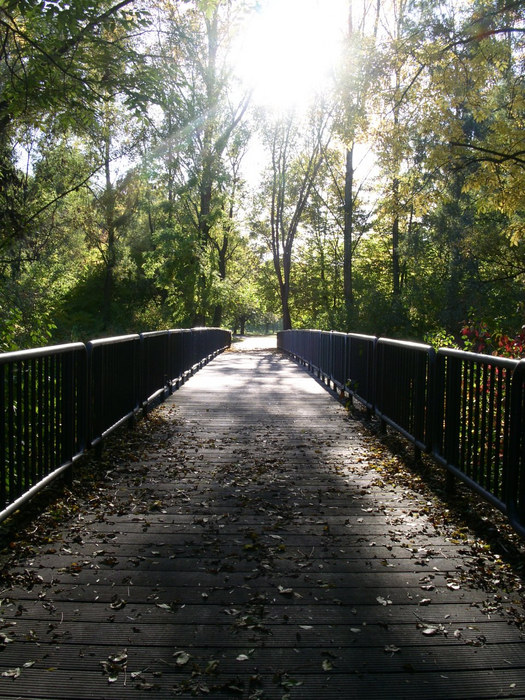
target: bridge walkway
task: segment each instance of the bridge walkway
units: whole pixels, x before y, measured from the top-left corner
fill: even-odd
[[[19,536],[3,565],[0,613],[0,697],[52,699],[207,698],[278,698],[322,700],[334,698],[411,698],[424,699],[525,698],[525,646],[519,627],[519,577],[511,590],[497,589],[498,557],[483,560],[487,581],[469,575],[481,566],[481,545],[437,516],[438,505],[427,496],[391,482],[378,467],[382,459],[369,436],[332,395],[301,368],[273,348],[247,348],[221,354],[130,432],[122,432],[103,456],[103,475],[95,485],[49,509]]]

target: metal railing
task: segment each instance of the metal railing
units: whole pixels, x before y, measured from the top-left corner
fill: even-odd
[[[140,406],[139,400],[141,341],[141,337],[135,334],[91,341],[87,343],[88,363],[88,383],[86,391],[87,409],[87,429],[88,445],[93,446],[98,445],[105,437],[122,424],[134,417]]]
[[[452,475],[458,478],[507,515],[511,523],[521,536],[525,536],[525,362],[441,348],[437,353],[430,346],[369,336],[305,330],[291,330],[278,333],[278,347],[305,364],[326,382],[361,402],[380,419],[413,443],[417,449],[429,454]]]
[[[80,343],[0,354],[0,454],[4,460],[0,484],[0,498],[5,518],[35,493],[34,488],[39,482],[44,486],[70,466],[86,448],[85,414],[86,362],[86,347]]]
[[[429,443],[429,392],[431,388],[431,368],[434,358],[434,351],[430,346],[381,338],[375,344],[374,362],[375,392],[374,411],[379,418],[414,443],[419,450],[427,450]]]
[[[436,358],[435,377],[434,426],[432,432],[431,454],[440,463],[501,510],[507,511],[507,496],[511,495],[505,484],[506,474],[510,467],[505,464],[511,459],[510,444],[510,424],[513,374],[518,364],[515,360],[440,348]],[[520,432],[521,426],[516,424],[514,428]]]
[[[66,471],[89,448],[100,444],[103,439],[123,423],[133,419],[141,409],[145,411],[152,402],[164,398],[183,382],[187,377],[231,343],[231,332],[220,329],[183,329],[114,337],[90,341],[86,345],[78,343],[0,354],[0,452],[3,462],[0,477],[0,520],[5,519],[59,475]]]

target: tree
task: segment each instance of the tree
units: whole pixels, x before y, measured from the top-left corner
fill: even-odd
[[[56,134],[50,129],[37,139],[35,134],[25,144],[28,150],[38,153],[38,159],[24,172],[22,181],[27,195],[26,218],[45,207],[45,214],[38,215],[38,235],[12,240],[0,257],[0,323],[5,349],[14,349],[47,343],[54,334],[58,322],[56,313],[61,295],[66,294],[73,287],[89,260],[83,233],[83,220],[89,209],[90,196],[86,185],[62,197],[58,196],[69,190],[71,181],[80,182],[87,179],[90,172],[89,165],[71,137]]]
[[[367,112],[367,104],[377,69],[376,41],[382,1],[378,0],[370,17],[370,6],[364,1],[358,13],[355,1],[349,0],[348,21],[348,32],[338,85],[339,100],[341,101],[341,116],[336,126],[346,149],[343,208],[344,212],[344,255],[343,266],[345,310],[346,314],[345,325],[347,330],[351,330],[356,320],[353,273],[355,210],[356,198],[359,188],[355,188],[355,153],[357,145],[366,132]]]
[[[266,231],[266,237],[272,256],[274,269],[278,284],[284,330],[290,329],[292,325],[290,310],[290,286],[293,248],[298,229],[316,179],[324,159],[331,136],[330,131],[330,116],[325,110],[323,104],[319,104],[310,111],[306,123],[300,125],[293,112],[273,119],[266,117],[263,126],[263,140],[268,151],[270,159],[264,191],[269,200],[269,209],[264,210],[269,219]]]
[[[194,263],[191,269],[192,283],[192,324],[203,325],[209,321],[218,325],[222,320],[222,304],[216,301],[217,284],[222,285],[227,275],[227,265],[233,254],[231,230],[234,202],[239,185],[238,162],[244,150],[247,135],[242,126],[249,99],[244,94],[232,99],[232,83],[231,68],[228,63],[228,52],[237,13],[242,10],[243,3],[220,2],[200,2],[183,6],[178,3],[168,3],[165,15],[160,20],[165,36],[158,48],[162,64],[159,68],[167,78],[159,100],[163,110],[162,139],[167,146],[163,166],[167,175],[168,227],[172,226],[176,217],[190,228],[193,237]]]
[[[63,129],[74,128],[88,118],[92,108],[101,98],[99,78],[93,68],[99,60],[105,66],[110,52],[113,60],[119,54],[131,68],[136,56],[130,48],[119,41],[108,43],[106,29],[120,26],[125,34],[134,27],[141,25],[147,20],[144,11],[131,6],[134,0],[122,0],[116,3],[100,0],[64,6],[60,3],[42,3],[37,0],[27,0],[23,3],[7,0],[0,9],[0,76],[2,87],[0,98],[0,160],[2,175],[0,182],[0,221],[3,225],[0,245],[8,245],[10,241],[30,234],[34,219],[27,220],[23,199],[23,186],[16,168],[17,153],[15,147],[17,130],[21,125],[37,129],[47,114],[52,113]],[[143,73],[130,71],[116,78],[125,89],[128,104],[143,104]]]
[[[477,320],[492,316],[491,324],[524,323],[516,318],[519,281],[523,282],[520,243],[524,228],[522,215],[525,164],[519,164],[520,152],[524,146],[520,106],[524,97],[519,56],[523,49],[524,32],[519,29],[523,9],[513,3],[506,5],[482,1],[465,8],[464,14],[442,16],[427,9],[419,22],[425,29],[425,49],[420,51],[420,59],[427,73],[428,95],[433,104],[419,128],[433,134],[432,143],[427,143],[426,164],[435,182],[443,183],[440,188],[432,187],[434,207],[427,215],[431,233],[447,251],[447,265],[442,287],[445,291],[437,317],[449,332],[456,333],[463,320],[473,317]]]
[[[66,288],[56,280],[54,285],[47,284],[51,279],[41,261],[54,259],[54,249],[63,250],[57,236],[63,222],[73,219],[71,207],[80,206],[80,219],[87,184],[100,169],[101,163],[91,164],[81,142],[97,108],[109,92],[114,93],[119,89],[128,110],[143,106],[148,97],[144,92],[147,71],[128,40],[129,32],[144,25],[146,14],[132,5],[131,0],[112,3],[105,0],[92,0],[71,6],[60,3],[45,3],[29,0],[22,3],[13,0],[2,3],[0,10],[0,81],[0,248],[3,265],[11,268],[11,276],[2,276],[0,293],[16,304],[3,329],[26,343],[28,323],[33,327],[31,343],[47,341],[52,322],[43,320],[52,317],[59,291],[65,293]],[[103,69],[118,58],[127,69],[106,77],[104,87]],[[43,278],[36,282],[34,295],[25,294],[37,269]],[[77,251],[77,225],[70,231],[71,249]],[[78,256],[80,266],[84,256],[84,251]],[[74,157],[69,158],[65,150],[70,149]],[[31,308],[33,319],[28,321]]]

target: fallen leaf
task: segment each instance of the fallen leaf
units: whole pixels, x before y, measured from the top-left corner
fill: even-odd
[[[191,655],[184,651],[178,651],[173,654],[174,657],[176,657],[176,663],[178,666],[182,666],[186,664],[190,661],[191,657]]]
[[[108,677],[108,683],[113,683],[117,681],[119,673],[126,668],[128,659],[127,650],[124,650],[114,655],[110,655],[106,661],[101,661],[100,663]]]
[[[379,595],[376,599],[378,603],[384,606],[392,605],[392,601],[389,599],[385,599],[384,597],[380,596]]]
[[[112,657],[109,657],[112,663],[116,665],[121,666],[125,665],[127,662],[128,657],[127,652],[128,651],[124,650],[123,651],[116,655]]]
[[[18,678],[21,674],[21,670],[18,666],[17,668],[7,670],[1,673],[2,677],[9,677],[14,679]]]
[[[110,608],[114,609],[115,610],[119,610],[125,607],[127,603],[126,602],[126,601],[117,596],[114,596],[112,603],[110,603]]]
[[[286,596],[294,595],[293,594],[293,589],[291,588],[284,588],[283,586],[279,585],[278,589],[280,594]]]
[[[205,670],[205,674],[209,675],[217,672],[218,664],[219,666],[219,661],[215,659],[211,659],[208,663]]]

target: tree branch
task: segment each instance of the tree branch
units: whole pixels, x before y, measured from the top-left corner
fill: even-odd
[[[475,160],[492,162],[497,163],[502,163],[510,161],[513,161],[522,166],[525,166],[525,150],[517,151],[513,153],[505,153],[497,151],[493,149],[475,145],[474,144],[451,141],[448,145],[475,151],[485,155],[475,158]]]
[[[40,208],[40,209],[27,219],[26,224],[30,223],[34,220],[41,214],[49,208],[68,195],[76,191],[86,184],[90,180],[92,176],[104,167],[104,162],[98,166],[84,179],[67,190],[63,192]]]

